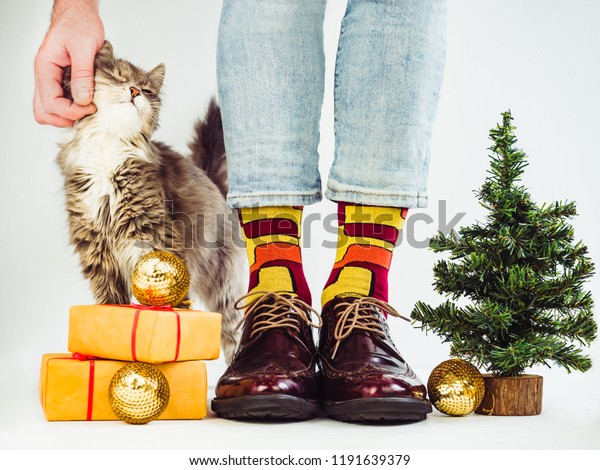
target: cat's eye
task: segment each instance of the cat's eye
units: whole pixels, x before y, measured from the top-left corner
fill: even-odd
[[[144,89],[144,87],[141,91],[146,95],[154,95],[154,92],[153,91],[149,89]]]

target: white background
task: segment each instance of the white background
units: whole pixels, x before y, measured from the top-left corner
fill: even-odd
[[[435,411],[426,422],[405,426],[365,426],[345,424],[325,419],[289,424],[229,422],[210,415],[204,421],[156,422],[137,428],[118,422],[76,423],[46,423],[37,396],[39,363],[43,352],[66,352],[69,305],[94,303],[68,242],[61,179],[54,160],[63,131],[35,124],[32,113],[33,59],[49,23],[50,1],[2,0],[0,7],[0,151],[0,223],[0,449],[424,449],[600,449],[600,406],[598,402],[600,350],[597,341],[589,351],[596,365],[587,373],[567,373],[562,368],[534,368],[531,372],[545,375],[544,410],[539,417],[513,418],[475,416],[451,419]],[[531,158],[523,180],[537,203],[568,199],[577,201],[580,216],[573,221],[577,237],[586,243],[596,264],[600,261],[600,240],[598,236],[600,93],[600,2],[589,0],[541,0],[517,1],[449,0],[447,65],[434,135],[430,185],[430,208],[410,213],[429,213],[435,224],[417,223],[415,236],[421,240],[435,233],[438,225],[438,200],[447,200],[448,218],[461,211],[466,213],[460,224],[470,224],[484,215],[472,193],[482,183],[488,164],[488,133],[508,108],[513,112],[520,145]],[[100,7],[107,34],[117,54],[147,69],[165,61],[167,69],[161,125],[156,137],[185,152],[194,119],[202,114],[210,97],[216,93],[215,53],[220,1],[178,1],[104,0]],[[434,254],[403,243],[396,251],[390,275],[390,301],[400,312],[408,315],[417,299],[437,304],[442,299],[432,291]],[[392,330],[399,349],[425,382],[434,366],[448,358],[448,347],[434,334],[427,335],[407,323],[392,318]],[[346,2],[330,0],[326,20],[327,88],[322,120],[321,171],[325,178],[333,157],[332,76],[339,24]],[[305,270],[316,300],[327,278],[334,254],[320,245],[336,238],[314,223],[310,249],[304,249]],[[213,387],[224,367],[221,360],[209,364],[209,386]],[[330,201],[306,208],[306,214],[317,212],[325,216],[335,209]],[[588,283],[596,300],[600,299],[600,276]]]

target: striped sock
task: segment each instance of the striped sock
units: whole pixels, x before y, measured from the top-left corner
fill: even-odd
[[[358,297],[369,296],[388,302],[388,273],[392,258],[392,252],[405,220],[408,209],[404,208],[378,207],[338,202],[338,244],[333,269],[322,293],[322,306],[338,296],[347,297]]]
[[[249,292],[258,291],[264,291],[295,294],[306,303],[311,304],[311,296],[302,266],[300,242],[301,231],[302,207],[279,206],[243,208],[239,210],[239,217],[250,267]]]

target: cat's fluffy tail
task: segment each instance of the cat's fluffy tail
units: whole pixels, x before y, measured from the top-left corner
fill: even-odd
[[[204,119],[198,121],[195,126],[195,135],[190,145],[191,153],[191,157],[194,163],[203,170],[219,189],[225,198],[228,190],[227,167],[220,108],[213,98],[210,103]]]

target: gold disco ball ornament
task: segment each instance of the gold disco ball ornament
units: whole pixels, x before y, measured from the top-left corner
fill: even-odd
[[[183,261],[172,253],[161,251],[155,251],[142,256],[135,265],[132,272],[131,281],[132,290],[135,297],[142,305],[157,306],[166,305],[177,306],[181,304],[188,294],[190,279],[189,273]]]
[[[464,416],[475,410],[483,399],[485,390],[484,379],[482,375],[476,367],[467,361],[459,359],[449,359],[435,367],[429,377],[427,385],[430,401],[436,409],[445,414],[452,416]]]
[[[163,373],[155,367],[149,364],[137,362],[133,362],[126,365],[116,372],[111,381],[108,395],[110,407],[118,418],[130,424],[145,424],[158,418],[168,405],[170,394],[169,384]]]

